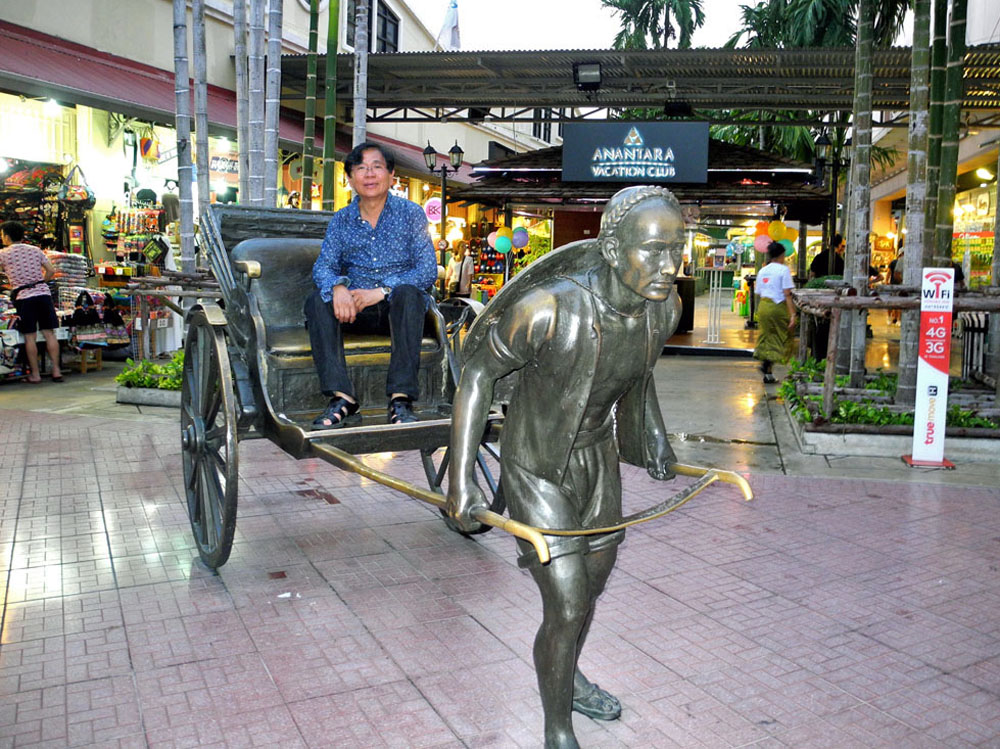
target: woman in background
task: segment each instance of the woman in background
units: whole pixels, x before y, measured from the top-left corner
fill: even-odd
[[[789,268],[784,264],[785,248],[777,242],[771,242],[767,249],[769,263],[758,273],[754,291],[760,298],[756,315],[760,332],[753,358],[760,360],[760,369],[765,383],[775,382],[771,367],[775,361],[784,361],[788,356],[792,332],[796,319],[796,313],[791,294],[794,285]]]

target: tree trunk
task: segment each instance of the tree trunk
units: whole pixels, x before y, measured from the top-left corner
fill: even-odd
[[[353,126],[352,145],[356,146],[366,141],[367,137],[366,127],[368,54],[370,45],[369,34],[369,5],[367,1],[356,3],[354,69]]]
[[[859,295],[867,293],[871,228],[870,190],[872,121],[872,103],[875,0],[859,0],[855,82],[854,161],[852,173],[851,212],[849,220],[852,226],[852,240],[849,245],[845,269],[850,265],[851,283]],[[850,377],[852,387],[864,387],[867,317],[867,311],[860,311],[852,316],[852,339],[850,359]]]
[[[191,143],[191,95],[188,57],[187,52],[187,12],[185,0],[173,0],[173,24],[175,75],[175,103],[176,111],[175,122],[177,141],[179,203],[182,271],[188,273],[195,271],[194,252],[194,234],[192,188]]]
[[[337,55],[339,39],[339,0],[330,0],[328,11],[329,15],[327,41],[325,81],[324,122],[323,177],[322,210],[333,211],[335,207],[335,160],[336,114],[337,64]]]
[[[303,152],[303,173],[300,206],[305,209],[312,209],[312,193],[314,162],[314,153],[317,76],[318,23],[319,17],[319,0],[310,0],[310,16],[309,49],[307,60],[307,68]]]
[[[930,44],[930,0],[915,0],[912,55],[911,60],[910,111],[908,141],[906,206],[905,221],[908,241],[904,258],[903,283],[907,285],[919,285],[923,257],[926,198]],[[908,310],[902,313],[896,403],[912,406],[914,402],[917,369],[919,313]]]
[[[268,31],[264,145],[264,206],[276,208],[278,200],[279,158],[279,125],[281,82],[282,18],[283,9],[281,0],[270,0],[268,16]]]
[[[264,24],[265,0],[250,0],[248,60],[249,120],[249,187],[250,191],[249,204],[256,206],[264,206],[264,154],[265,98],[264,54],[265,50],[265,29]]]
[[[240,203],[248,203],[250,195],[249,182],[249,102],[247,72],[248,63],[247,50],[246,0],[233,0],[234,29],[234,47],[237,108],[237,138],[239,181],[238,198]]]
[[[952,8],[948,44],[948,62],[942,120],[941,163],[939,178],[938,196],[933,265],[937,267],[950,267],[953,226],[953,208],[955,199],[961,106],[964,90],[962,75],[966,46],[965,41],[967,0],[952,0]]]

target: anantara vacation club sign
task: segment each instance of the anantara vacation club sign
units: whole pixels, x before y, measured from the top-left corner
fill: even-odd
[[[707,182],[708,122],[645,122],[591,123],[582,122],[564,124],[562,176],[563,181],[670,183],[703,183]]]

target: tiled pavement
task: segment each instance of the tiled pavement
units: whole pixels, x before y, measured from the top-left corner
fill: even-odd
[[[177,427],[160,421],[124,421],[95,416],[0,410],[0,572],[6,580],[0,653],[0,747],[539,747],[541,713],[530,654],[540,604],[531,580],[514,565],[513,542],[497,530],[470,540],[449,532],[432,509],[317,461],[295,462],[264,441],[242,443],[239,521],[233,556],[216,576],[197,562],[181,498]],[[1000,747],[1000,489],[855,478],[789,476],[750,467],[756,500],[745,504],[730,487],[713,487],[672,515],[629,531],[581,662],[589,676],[622,697],[622,719],[607,725],[576,716],[578,736],[585,747]],[[664,489],[639,471],[625,468],[626,510],[652,503]],[[419,482],[423,470],[410,455],[370,456],[393,473]]]

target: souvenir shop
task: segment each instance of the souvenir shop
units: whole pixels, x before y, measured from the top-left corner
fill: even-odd
[[[175,268],[171,222],[177,217],[176,184],[169,179],[177,164],[161,164],[163,145],[171,146],[172,131],[82,106],[70,106],[0,94],[0,221],[17,220],[26,227],[26,242],[43,248],[57,272],[50,286],[61,324],[57,331],[64,365],[82,372],[102,366],[104,356],[124,358],[135,352],[140,300],[126,286],[135,277],[159,275],[162,268]],[[16,329],[16,316],[9,296],[10,286],[0,271],[0,380],[19,378],[24,372],[23,338]],[[180,344],[180,318],[149,297],[150,325],[156,327],[153,353],[174,351]]]

